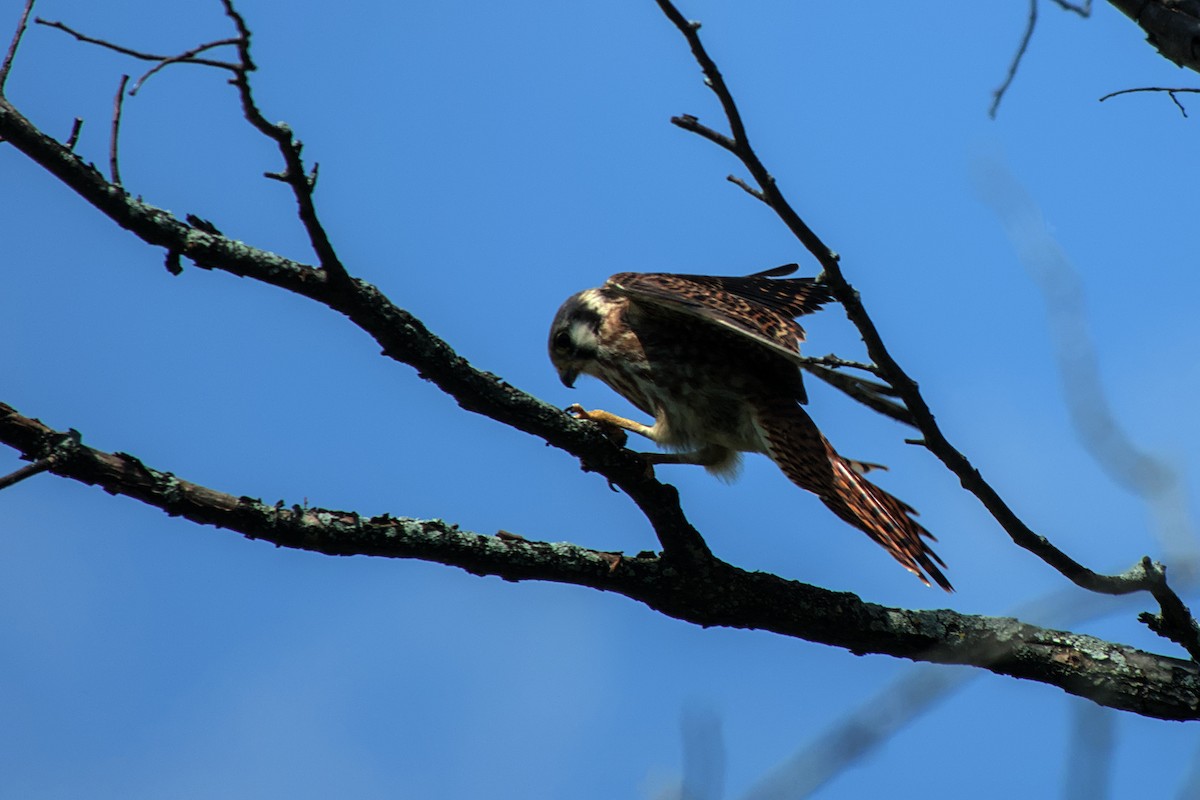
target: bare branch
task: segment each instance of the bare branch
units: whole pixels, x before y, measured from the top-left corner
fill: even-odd
[[[77,116],[73,122],[71,131],[67,139],[65,140],[64,145],[68,150],[73,150],[77,143],[83,123],[83,119]]]
[[[1005,78],[1001,85],[993,94],[993,101],[989,109],[989,117],[995,119],[1000,104],[1005,94],[1015,78],[1017,72],[1027,50],[1036,26],[1038,10],[1037,6],[1038,0],[1030,0],[1030,6],[1026,28],[1012,60]]]
[[[858,402],[877,412],[910,426],[916,426],[913,416],[903,405],[889,398],[896,393],[891,387],[832,369],[822,364],[820,360],[801,364],[804,370],[842,392]]]
[[[706,126],[699,122],[698,118],[692,115],[683,115],[671,118],[671,123],[681,128],[697,134],[732,152],[737,153],[737,147],[734,139]]]
[[[255,102],[249,80],[249,73],[256,69],[250,53],[251,32],[231,0],[221,0],[226,13],[238,31],[237,46],[240,62],[232,82],[239,92],[245,117],[256,129],[275,142],[284,159],[285,169],[278,177],[291,187],[298,206],[298,213],[320,265],[339,283],[348,283],[351,279],[332,245],[318,217],[313,200],[315,181],[315,168],[311,181],[301,158],[302,144],[294,138],[292,131],[287,125],[270,123],[263,115]]]
[[[144,83],[155,73],[174,63],[203,63],[193,57],[200,53],[217,47],[238,44],[238,39],[228,38],[203,44],[177,55],[165,58],[142,75],[135,83],[129,92],[131,96],[135,96]],[[235,66],[228,63],[227,67],[231,68]],[[211,65],[221,62],[216,62]]]
[[[1187,111],[1178,98],[1176,94],[1183,93],[1200,93],[1200,88],[1188,87],[1166,88],[1168,87],[1142,87],[1115,91],[1098,98],[1100,103],[1112,98],[1123,95],[1146,92],[1166,92],[1184,117],[1188,117]]]
[[[765,197],[761,191],[751,186],[741,178],[731,174],[725,179],[739,187],[756,199],[763,202],[767,202]]]
[[[122,185],[119,171],[118,158],[118,146],[119,132],[125,88],[130,76],[122,74],[114,100],[113,114],[111,123],[109,159],[111,182],[118,187]]]
[[[1072,3],[1067,0],[1051,0],[1062,9],[1078,14],[1081,18],[1089,18],[1091,14],[1092,0],[1087,0],[1082,4],[1078,4]]]
[[[993,101],[989,109],[989,117],[995,119],[1000,105],[1007,91],[1013,82],[1030,43],[1037,23],[1038,7],[1038,0],[1030,0],[1030,7],[1026,27],[1002,85],[993,92]],[[1091,17],[1091,0],[1087,0],[1082,5],[1069,2],[1068,0],[1052,0],[1061,8],[1085,18]]]
[[[873,364],[850,360],[843,359],[833,354],[829,354],[821,357],[803,357],[799,360],[806,364],[811,364],[829,367],[834,369],[843,368],[850,368],[864,371],[878,375],[880,370]],[[893,390],[886,392],[895,395]]]
[[[1049,684],[1109,707],[1165,719],[1200,719],[1200,668],[1191,663],[1069,632],[1047,630],[1012,619],[966,615],[947,610],[913,611],[865,603],[852,594],[834,592],[758,572],[747,572],[712,557],[699,569],[680,569],[680,562],[647,554],[625,557],[568,544],[532,541],[511,534],[501,537],[468,532],[444,521],[378,516],[367,518],[353,512],[263,502],[214,490],[156,469],[127,454],[106,452],[78,444],[71,454],[49,468],[55,474],[126,496],[203,525],[225,528],[281,546],[332,555],[362,555],[420,559],[510,580],[541,580],[578,585],[625,595],[669,616],[699,625],[763,630],[864,653],[875,653],[935,663],[975,665],[1002,674]],[[0,441],[28,457],[39,457],[67,436],[0,403]]]
[[[18,48],[27,27],[28,19],[34,4],[35,0],[26,0],[22,15],[2,63],[0,63],[0,95],[3,95],[6,82]]]
[[[44,454],[31,464],[0,478],[0,490],[7,488],[31,477],[51,469],[58,464],[75,455],[80,445],[81,437],[79,433],[73,429],[56,437],[48,436],[42,444],[41,450]]]
[[[23,467],[7,475],[0,477],[0,490],[7,488],[28,478],[46,471],[53,465],[52,459],[48,457],[39,460],[25,467]]]
[[[231,0],[221,0],[226,15],[234,24],[238,36],[205,43],[177,55],[166,55],[144,52],[86,35],[60,22],[37,19],[37,23],[61,30],[84,42],[100,46],[137,59],[159,62],[135,82],[131,95],[154,73],[173,63],[189,63],[209,66],[231,71],[234,76],[231,82],[238,91],[245,117],[259,132],[274,140],[284,159],[285,169],[279,173],[267,173],[267,177],[276,178],[290,185],[297,202],[299,216],[322,268],[326,270],[339,282],[349,282],[349,277],[318,218],[313,201],[313,193],[316,182],[316,168],[309,174],[301,157],[302,144],[296,140],[287,124],[271,124],[260,111],[253,97],[248,74],[256,69],[250,53],[251,31]],[[236,63],[196,57],[201,53],[220,46],[235,46],[239,58]]]
[[[1108,0],[1111,4],[1135,22],[1147,34],[1147,40],[1162,56],[1178,66],[1200,72],[1200,50],[1195,46],[1200,37],[1200,6],[1193,0]]]
[[[219,60],[174,56],[144,52],[130,48],[105,40],[86,35],[60,22],[36,18],[34,23],[62,31],[85,43],[96,45],[139,60],[178,63],[188,63],[235,71],[239,66],[233,63]],[[206,49],[213,45],[202,45],[196,52]]]

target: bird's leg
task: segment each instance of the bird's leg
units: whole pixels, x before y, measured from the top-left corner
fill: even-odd
[[[642,457],[652,464],[684,464],[711,467],[723,462],[729,458],[729,452],[727,448],[717,447],[706,447],[697,450],[685,452],[667,452],[641,453]]]
[[[681,452],[639,452],[638,455],[645,461],[649,475],[653,475],[653,466],[659,464],[680,464],[697,465],[723,472],[725,465],[736,463],[735,454],[727,448],[719,446],[706,446],[693,451]],[[595,422],[611,433],[620,434],[619,446],[624,446],[625,431],[632,431],[659,444],[659,432],[656,426],[648,426],[602,410],[586,410],[578,404],[573,404],[564,410],[576,418]]]
[[[578,404],[573,404],[564,410],[577,419],[595,422],[603,426],[636,433],[657,442],[653,427],[649,426],[624,418],[603,410],[586,410]]]

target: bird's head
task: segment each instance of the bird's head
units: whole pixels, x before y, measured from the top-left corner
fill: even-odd
[[[558,310],[551,327],[549,339],[549,356],[564,385],[571,388],[579,374],[590,371],[589,367],[595,364],[599,348],[599,331],[607,303],[599,290],[590,289],[572,296]]]

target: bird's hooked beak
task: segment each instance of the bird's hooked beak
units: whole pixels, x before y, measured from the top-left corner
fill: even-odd
[[[559,370],[559,376],[562,383],[568,388],[574,388],[574,384],[579,375],[580,371],[578,367],[570,366],[565,366]]]

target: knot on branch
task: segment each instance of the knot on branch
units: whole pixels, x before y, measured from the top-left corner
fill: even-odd
[[[60,464],[69,460],[79,452],[82,442],[82,433],[72,428],[64,433],[46,438],[37,456],[38,460],[45,460],[50,462],[49,466]]]

